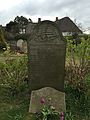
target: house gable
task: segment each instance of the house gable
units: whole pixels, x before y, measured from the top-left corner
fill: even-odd
[[[56,19],[56,21],[55,21],[59,27],[60,28],[61,32],[67,32],[78,33],[82,33],[82,32],[72,20],[68,17],[65,17],[61,19]]]

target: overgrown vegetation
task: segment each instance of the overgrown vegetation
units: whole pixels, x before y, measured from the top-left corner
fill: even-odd
[[[23,55],[15,55],[14,53],[14,55],[11,53],[7,53],[10,51],[6,51],[3,55],[2,58],[4,58],[0,60],[0,120],[22,120],[27,113],[29,104],[29,100],[28,85],[26,80],[27,74],[27,56]]]
[[[6,57],[4,61],[0,62],[0,77],[1,75],[0,80],[1,85],[0,83],[0,85],[3,87],[7,87],[5,88],[9,89],[11,96],[13,96],[17,95],[22,92],[25,91],[25,90],[27,86],[27,81],[25,81],[25,80],[27,76],[27,58],[26,56],[22,56],[22,57],[17,56],[10,58],[10,56]]]
[[[86,40],[82,37],[80,37],[80,43],[76,45],[74,41],[73,43],[73,38],[68,38],[67,36],[67,46],[66,63],[66,67],[65,65],[66,71],[65,83],[66,101],[67,109],[66,116],[66,120],[89,120],[90,116],[89,110],[90,106],[90,96],[90,68],[90,39],[88,36]],[[22,55],[14,54],[14,55],[8,51],[10,50],[3,52],[3,55],[1,55],[0,64],[0,120],[34,120],[36,119],[34,115],[33,114],[29,114],[28,111],[29,99],[27,79],[27,57],[26,55]]]
[[[69,111],[73,113],[73,114],[77,116],[75,117],[78,119],[83,119],[88,120],[90,114],[89,111],[89,106],[90,106],[88,93],[89,91],[89,87],[88,87],[90,84],[90,77],[86,76],[89,74],[90,68],[89,70],[90,66],[90,38],[87,38],[86,41],[83,37],[77,40],[80,40],[80,42],[79,44],[75,44],[75,42],[72,42],[76,39],[69,40],[67,37],[67,45],[66,68],[66,72],[65,85],[66,99],[67,107],[67,111]],[[88,85],[87,82],[87,78],[88,80]]]

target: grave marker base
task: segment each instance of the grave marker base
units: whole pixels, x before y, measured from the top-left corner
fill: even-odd
[[[31,92],[30,104],[29,108],[29,112],[31,113],[35,113],[41,109],[44,105],[50,105],[54,107],[55,107],[55,109],[59,112],[65,112],[66,110],[65,97],[65,93],[63,92],[61,92],[53,88],[49,87],[45,87],[38,90],[35,90]],[[45,103],[41,103],[41,98],[44,98],[45,99]]]

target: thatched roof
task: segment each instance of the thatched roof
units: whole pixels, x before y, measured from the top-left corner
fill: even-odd
[[[64,18],[56,20],[55,22],[57,23],[62,33],[63,32],[71,32],[82,33],[82,32],[72,20],[68,17],[64,17]]]

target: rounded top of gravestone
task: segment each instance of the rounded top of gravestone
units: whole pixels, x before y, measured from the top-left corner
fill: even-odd
[[[40,22],[35,26],[33,30],[33,34],[31,40],[31,42],[35,42],[48,43],[61,43],[59,42],[64,41],[62,34],[59,28],[56,23],[48,20],[47,20]]]
[[[30,86],[30,90],[36,90],[45,87],[52,87],[60,91],[64,91],[64,71],[65,59],[65,55],[66,45],[64,40],[63,39],[62,33],[60,31],[58,27],[55,22],[49,21],[45,21],[47,20],[40,22],[34,27],[34,31],[32,32],[32,36],[30,33],[30,39],[28,41],[28,46],[29,64],[29,73],[31,73],[27,75],[29,75],[30,83],[29,81]]]

